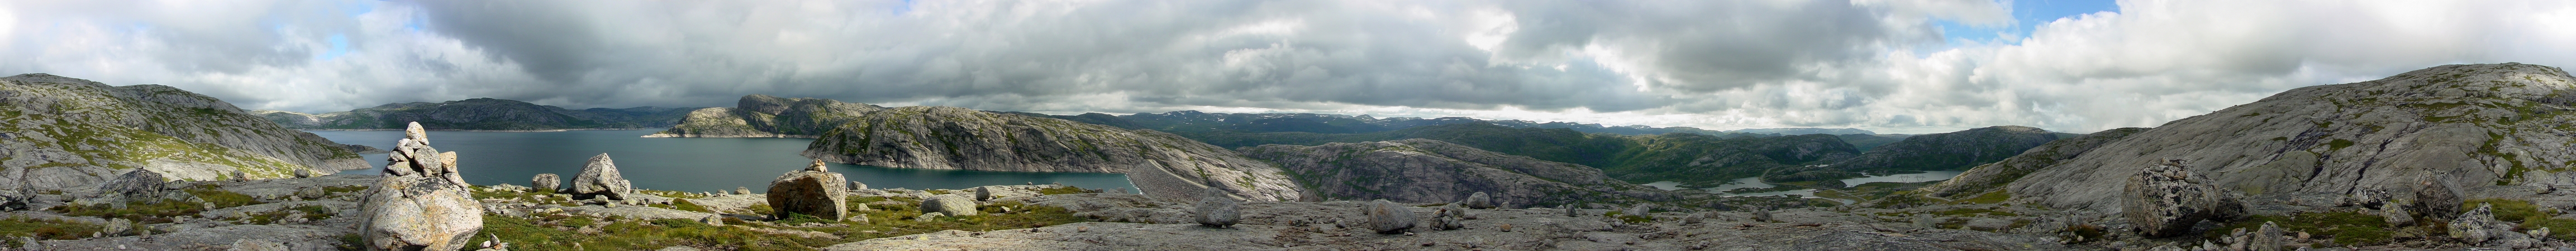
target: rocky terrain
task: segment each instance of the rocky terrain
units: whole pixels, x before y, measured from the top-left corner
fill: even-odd
[[[251,113],[280,125],[296,129],[402,129],[405,123],[415,122],[440,130],[529,130],[658,128],[674,126],[686,113],[697,108],[638,107],[621,109],[595,108],[576,110],[504,99],[477,98],[472,99],[432,103],[422,102],[394,103],[348,111],[317,114],[262,110]]]
[[[692,110],[670,129],[643,137],[768,137],[811,138],[816,137],[843,124],[858,119],[861,115],[886,108],[868,104],[839,102],[834,100],[814,98],[783,98],[765,95],[747,95],[738,100],[738,107],[731,108],[717,107]]]
[[[1170,134],[1147,130],[1129,130],[1057,119],[984,112],[952,107],[914,106],[870,112],[821,136],[802,155],[838,163],[904,168],[998,171],[1123,173],[1145,194],[1181,199],[1190,198],[1211,186],[1250,201],[1285,201],[1298,199],[1302,190],[1289,180],[1284,171],[1271,164],[1247,158],[1237,153]]]
[[[1847,159],[1833,160],[1827,164],[1771,169],[1764,177],[1765,181],[1782,182],[1833,180],[1860,177],[1867,173],[1963,170],[2022,154],[2027,150],[2074,134],[2055,133],[2037,128],[2020,126],[1996,126],[1945,133],[1916,135],[1876,147]],[[1845,135],[1837,137],[1851,139],[1868,135]]]
[[[1409,139],[1405,140],[1352,143],[1333,143],[1317,146],[1271,145],[1238,149],[1246,156],[1279,164],[1317,199],[1352,200],[1384,199],[1403,203],[1443,203],[1465,201],[1471,193],[1491,193],[1490,200],[1507,207],[1553,206],[1580,201],[1609,202],[1624,204],[1653,200],[1671,200],[1661,191],[1608,178],[1597,169],[1578,165],[1502,154],[1435,140]]]
[[[240,177],[262,179],[291,177],[298,172],[327,172],[368,167],[348,148],[315,135],[279,127],[214,98],[160,85],[110,86],[97,82],[38,73],[0,78],[0,197],[22,197],[30,193],[86,189],[120,173],[136,169],[151,169],[171,179],[192,180],[216,180]]]
[[[1925,189],[1931,196],[1940,197],[1965,196],[1979,195],[1996,191],[2005,185],[2041,168],[2053,166],[2064,160],[2079,156],[2105,143],[2116,141],[2148,128],[2119,128],[2106,130],[2067,139],[2052,141],[1999,161],[1971,168],[1957,176]]]

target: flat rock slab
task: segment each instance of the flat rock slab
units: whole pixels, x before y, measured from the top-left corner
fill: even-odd
[[[706,218],[717,214],[640,206],[629,206],[607,207],[596,205],[587,205],[575,207],[564,207],[565,211],[598,216],[617,216],[629,218],[649,220],[656,219],[679,219],[696,220]]]
[[[131,236],[76,240],[54,240],[40,241],[43,250],[223,250],[215,247],[228,247],[241,239],[267,240],[285,244],[291,250],[332,250],[339,241],[339,236],[355,230],[346,228],[299,225],[231,225],[148,236]]]

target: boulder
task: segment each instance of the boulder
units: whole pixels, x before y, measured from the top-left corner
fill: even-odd
[[[230,181],[239,182],[248,181],[248,174],[238,169],[232,170],[229,175]]]
[[[1753,220],[1759,222],[1771,222],[1775,220],[1771,212],[1768,208],[1758,207],[1753,210]]]
[[[920,207],[921,211],[927,213],[935,212],[955,216],[964,216],[975,215],[979,214],[977,202],[966,197],[953,194],[940,194],[942,195],[933,196],[925,200]]]
[[[1468,197],[1465,201],[1461,202],[1463,204],[1468,208],[1477,209],[1491,209],[1496,207],[1496,205],[1488,194],[1484,192],[1475,192]]]
[[[2254,232],[2247,240],[2248,246],[2246,250],[2261,251],[2277,251],[2286,250],[2282,248],[2291,244],[2286,236],[2286,232],[2274,222],[2267,221],[2261,226],[2259,231]]]
[[[767,201],[774,209],[771,217],[777,219],[785,219],[792,214],[802,214],[829,220],[839,220],[848,216],[847,190],[843,184],[848,183],[842,174],[829,172],[819,161],[805,169],[786,173],[773,181],[768,188],[766,196]]]
[[[2423,180],[2417,182],[2418,186],[2414,191],[2415,198],[2413,203],[2407,206],[2415,213],[2433,218],[2460,215],[2459,207],[2465,203],[2456,189],[2448,183],[2437,181],[2429,177],[2434,175],[2426,172]]]
[[[630,182],[622,178],[609,155],[604,153],[589,159],[582,172],[574,178],[572,187],[569,191],[577,199],[587,199],[597,196],[603,196],[615,200],[623,200],[629,195],[634,193]]]
[[[1626,215],[1645,216],[1650,214],[1651,206],[1647,204],[1640,204],[1621,212]]]
[[[2377,211],[2378,215],[2386,219],[2389,227],[2402,227],[2414,225],[2414,218],[2411,213],[2401,206],[2389,206]]]
[[[135,200],[150,201],[149,198],[156,198],[171,189],[167,180],[159,173],[148,169],[136,168],[99,185],[99,191],[104,195],[113,195]]]
[[[471,194],[454,165],[455,152],[438,153],[427,145],[428,139],[415,121],[406,130],[406,138],[399,140],[397,150],[388,155],[388,169],[360,200],[362,215],[359,235],[370,250],[461,250],[471,241],[471,236],[482,228],[483,207]]]
[[[2495,219],[2490,204],[2481,203],[2478,207],[2460,214],[2448,224],[2448,233],[2450,237],[2457,238],[2465,242],[2475,244],[2503,238],[2505,234],[2521,235],[2511,230],[2516,226],[2512,224]]]
[[[750,190],[749,191],[747,187],[736,187],[738,188],[733,191],[733,194],[744,195],[752,194]]]
[[[1568,217],[1578,217],[1580,216],[1575,209],[1572,204],[1567,204],[1559,206],[1564,211],[1564,215]]]
[[[1411,210],[1402,205],[1382,199],[1377,199],[1363,205],[1370,226],[1373,231],[1380,234],[1395,234],[1402,233],[1415,226],[1417,220]]]
[[[869,189],[867,185],[861,182],[857,181],[851,181],[849,184],[849,190],[864,190]]]
[[[2241,216],[2244,212],[2244,205],[2234,195],[2212,185],[2211,181],[2193,172],[2179,160],[2172,160],[2142,169],[2128,180],[2121,199],[2122,209],[2121,214],[2144,235],[2155,237],[2167,237],[2185,234],[2199,221],[2212,219],[2225,219]]]
[[[561,179],[558,175],[550,173],[541,173],[533,176],[530,185],[533,188],[531,192],[543,194],[550,193],[554,193],[561,190]]]
[[[990,201],[993,197],[988,187],[979,186],[975,188],[975,199],[978,201]]]
[[[297,168],[292,172],[295,178],[308,178],[316,176],[314,172],[310,169],[304,168]]]
[[[1193,220],[1204,226],[1223,228],[1240,223],[1240,202],[1236,201],[1219,189],[1210,188],[1196,206]]]
[[[380,179],[362,200],[363,220],[360,233],[366,244],[371,250],[460,250],[482,226],[482,207],[462,185],[453,183],[441,177],[389,176]]]

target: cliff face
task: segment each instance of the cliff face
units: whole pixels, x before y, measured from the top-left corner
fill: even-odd
[[[2179,158],[2197,173],[2207,174],[2218,186],[2252,195],[2251,204],[2285,204],[2319,198],[2325,200],[2369,189],[2382,189],[2408,202],[2428,182],[2445,183],[2462,191],[2461,198],[2529,198],[2538,186],[2576,187],[2576,170],[2569,170],[2576,157],[2567,147],[2576,125],[2576,83],[2561,69],[2545,66],[2508,63],[2432,67],[2373,81],[2297,88],[2254,102],[2172,122],[2119,139],[2011,182],[2007,187],[2016,198],[2056,208],[2089,209],[2107,213],[2118,211],[2122,180],[2147,163]]]
[[[915,106],[869,112],[820,136],[802,155],[838,163],[907,168],[1000,171],[1124,173],[1147,195],[1180,199],[1192,198],[1208,187],[1214,186],[1240,198],[1258,201],[1283,201],[1299,199],[1300,190],[1276,166],[1244,157],[1232,151],[1169,134],[1147,130],[1128,130],[1056,119],[992,113],[952,107],[927,107]]]
[[[418,102],[389,104],[349,111],[314,114],[264,110],[251,113],[289,128],[304,129],[401,129],[406,123],[418,122],[429,128],[479,130],[519,130],[670,127],[692,108],[675,108],[641,107],[620,109],[598,108],[574,110],[503,99],[477,98],[473,99],[435,103]]]
[[[254,178],[290,178],[294,169],[337,170],[367,168],[367,164],[354,153],[318,135],[291,130],[249,114],[219,100],[170,87],[155,85],[109,86],[92,81],[42,74],[27,74],[0,78],[0,188],[23,191],[82,189],[130,168],[152,169],[174,179],[215,180],[238,170]]]
[[[854,120],[867,113],[886,109],[879,106],[857,103],[846,103],[828,99],[810,98],[782,98],[765,95],[751,95],[741,98],[736,108],[704,108],[691,111],[671,128],[645,137],[792,137],[809,138],[816,137],[840,125]]]
[[[1267,145],[1240,149],[1246,156],[1280,164],[1314,195],[1337,200],[1363,200],[1380,199],[1408,203],[1439,203],[1458,202],[1477,192],[1485,192],[1507,208],[1555,205],[1572,202],[1603,202],[1624,203],[1663,198],[1658,190],[1607,178],[1600,170],[1580,165],[1542,160],[1481,150],[1472,147],[1425,139],[1352,143],[1331,143],[1318,146]]]

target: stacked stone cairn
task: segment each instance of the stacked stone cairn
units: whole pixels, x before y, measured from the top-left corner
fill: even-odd
[[[793,215],[805,215],[828,220],[840,220],[848,216],[847,187],[848,182],[842,174],[829,172],[823,161],[815,160],[812,164],[801,170],[788,172],[772,182],[766,195],[767,202],[775,209],[770,217],[777,219],[786,219]]]
[[[388,157],[389,164],[377,183],[366,192],[360,203],[364,217],[359,234],[368,250],[462,250],[483,226],[483,207],[467,190],[468,186],[456,171],[455,152],[441,153],[432,148],[422,127],[415,122],[407,125],[406,138],[399,140],[396,148]]]

